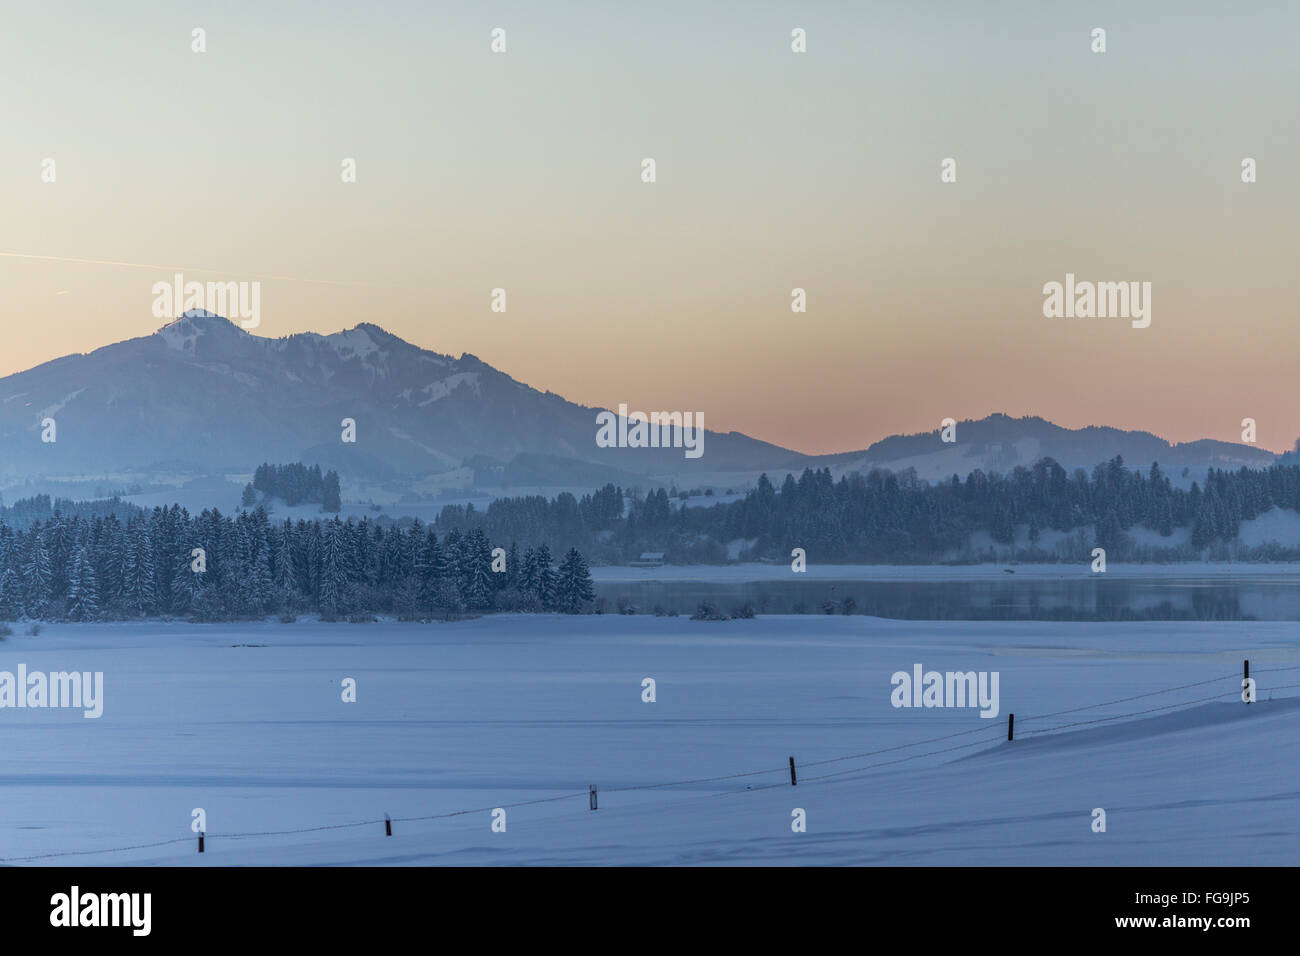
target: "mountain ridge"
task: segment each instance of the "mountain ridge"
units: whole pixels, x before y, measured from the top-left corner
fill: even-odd
[[[701,483],[720,474],[830,467],[834,471],[913,468],[921,479],[940,480],[977,469],[1006,471],[1050,456],[1067,468],[1088,467],[1121,454],[1130,465],[1159,461],[1164,468],[1263,466],[1278,457],[1264,449],[1209,439],[1173,444],[1151,433],[1100,425],[1071,430],[1034,415],[1015,418],[1001,413],[957,423],[956,443],[940,442],[940,431],[888,436],[860,450],[811,456],[742,433],[706,431],[703,459],[686,460],[680,448],[600,448],[595,442],[598,409],[516,380],[469,351],[457,358],[415,345],[368,320],[334,333],[302,332],[278,338],[257,336],[215,313],[192,309],[152,333],[54,359],[0,380],[0,475],[85,474],[144,467],[147,462],[182,460],[213,465],[300,460],[333,448],[328,458],[376,477],[443,473],[475,462],[554,461],[543,472],[581,475],[562,461],[591,464],[592,479],[616,474]],[[356,421],[357,444],[340,442],[344,418]],[[57,441],[41,442],[42,419],[56,419]]]
[[[418,347],[368,321],[335,333],[303,332],[275,339],[252,335],[223,317],[190,311],[153,333],[55,359],[0,380],[0,440],[9,453],[0,468],[39,472],[119,469],[168,458],[212,462],[296,460],[306,448],[341,442],[342,419],[357,421],[357,448],[408,475],[448,470],[479,454],[506,461],[523,452],[616,466],[640,474],[687,467],[682,449],[602,449],[595,444],[597,410],[522,383],[466,351],[458,358]],[[799,454],[737,433],[707,432],[705,444],[713,470],[747,469]],[[56,416],[56,442],[40,443],[41,419]]]

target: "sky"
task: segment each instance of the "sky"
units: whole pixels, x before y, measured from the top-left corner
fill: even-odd
[[[261,282],[260,336],[333,331],[371,321],[420,346],[455,356],[468,351],[522,381],[588,405],[702,412],[711,430],[735,430],[807,453],[835,452],[996,412],[1149,430],[1171,440],[1241,440],[1242,418],[1256,419],[1260,446],[1282,451],[1300,436],[1296,275],[1299,143],[1299,3],[796,2],[516,3],[167,2],[16,4],[0,38],[0,376],[156,330],[153,283],[172,278]],[[1151,326],[1138,329],[1125,318],[1045,318],[1043,286],[1070,273],[1082,280],[1151,282]],[[943,159],[956,159],[956,182],[939,181]],[[806,290],[807,312],[791,312],[792,289]],[[506,30],[506,53],[491,52],[492,29]],[[1243,158],[1257,161],[1257,182],[1242,183]],[[806,53],[791,52],[793,29],[806,30]],[[1106,30],[1106,52],[1092,52],[1094,27]],[[641,181],[644,158],[656,160],[656,182]],[[506,289],[506,312],[490,309],[495,288]],[[356,160],[356,182],[341,181],[344,159]],[[193,52],[193,29],[206,30],[206,52]]]

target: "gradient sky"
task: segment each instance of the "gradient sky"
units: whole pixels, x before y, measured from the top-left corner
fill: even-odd
[[[262,335],[335,331],[367,320],[440,353],[471,352],[522,381],[590,405],[702,411],[710,429],[734,429],[809,453],[856,449],[891,433],[931,430],[944,418],[1036,414],[1073,428],[1093,423],[1147,429],[1172,440],[1240,439],[1242,417],[1258,419],[1260,446],[1288,449],[1299,434],[1297,263],[1300,3],[797,2],[505,3],[168,2],[21,4],[9,9],[0,39],[0,253],[180,266],[188,278],[262,281]],[[0,375],[157,329],[151,288],[168,270],[0,256]],[[1041,287],[1070,271],[1081,279],[1152,281],[1152,326],[1139,331],[1122,319],[1044,319]],[[790,289],[807,289],[809,313],[791,314]],[[508,53],[489,53],[489,31],[508,30]],[[790,53],[790,29],[808,30],[808,53]],[[939,183],[940,160],[957,159],[958,183]],[[508,313],[488,310],[493,287],[508,289]],[[1241,184],[1240,161],[1257,159],[1259,183]],[[358,183],[340,183],[342,158],[357,158]],[[1090,52],[1090,30],[1107,29],[1108,53]],[[657,159],[658,183],[640,182],[640,160]],[[207,29],[207,53],[190,52],[192,28]],[[40,182],[44,157],[56,159],[57,183]]]

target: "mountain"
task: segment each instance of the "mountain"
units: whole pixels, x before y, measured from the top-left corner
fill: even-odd
[[[310,461],[375,478],[449,471],[476,457],[505,464],[522,454],[596,465],[592,477],[748,470],[803,460],[800,454],[735,433],[706,432],[703,459],[686,459],[684,449],[597,448],[597,411],[520,383],[468,353],[456,358],[423,350],[368,322],[331,335],[303,333],[276,340],[252,335],[227,319],[193,310],[155,333],[53,361],[0,380],[0,474],[91,474],[143,468],[161,460],[180,460],[214,468],[250,469],[260,462]],[[56,442],[41,442],[41,422],[48,417],[56,420]],[[356,422],[356,443],[341,441],[345,417]],[[569,468],[570,477],[584,479],[583,468]]]
[[[989,472],[1008,472],[1019,464],[1027,467],[1043,457],[1051,457],[1068,470],[1090,467],[1119,455],[1129,467],[1146,467],[1157,461],[1166,472],[1183,468],[1201,472],[1209,468],[1265,467],[1278,459],[1274,453],[1254,446],[1206,439],[1176,445],[1146,431],[1129,431],[1100,425],[1071,430],[1035,416],[1016,418],[995,413],[983,419],[957,422],[954,443],[942,443],[940,428],[932,432],[886,438],[861,451],[817,458],[814,463],[842,471],[867,470],[873,467],[896,471],[914,467],[919,478],[935,481],[957,474],[963,477],[977,468]]]
[[[1252,446],[1207,440],[1173,445],[1150,433],[1099,427],[1070,430],[1039,418],[998,415],[957,424],[956,444],[943,444],[938,432],[886,438],[861,451],[812,457],[737,433],[706,432],[703,458],[687,459],[682,448],[600,448],[595,443],[598,411],[517,381],[470,354],[455,358],[419,348],[369,322],[329,335],[303,333],[277,339],[255,336],[224,318],[201,311],[188,312],[156,333],[58,359],[0,380],[0,478],[59,475],[64,477],[167,471],[164,462],[185,463],[188,470],[250,472],[260,462],[304,461],[373,481],[397,481],[453,472],[479,487],[566,486],[668,482],[743,486],[763,470],[778,475],[826,465],[838,473],[875,467],[897,470],[914,467],[921,478],[938,480],[973,470],[1006,471],[1050,455],[1067,468],[1089,467],[1120,454],[1132,466],[1158,461],[1166,469],[1268,465],[1276,456]],[[56,420],[56,442],[41,442],[41,421]],[[356,443],[340,441],[345,417],[356,421]]]

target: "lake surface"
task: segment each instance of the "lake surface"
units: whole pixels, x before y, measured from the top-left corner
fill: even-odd
[[[904,620],[1008,620],[1117,621],[1166,620],[1300,620],[1300,579],[1271,575],[1230,577],[1214,576],[1108,578],[1100,575],[1063,580],[1008,577],[1004,580],[883,581],[809,579],[750,581],[595,581],[596,597],[605,599],[605,612],[616,612],[620,601],[635,608],[637,613],[673,612],[690,615],[706,600],[728,615],[748,603],[758,614],[843,613],[847,603],[852,613]]]

